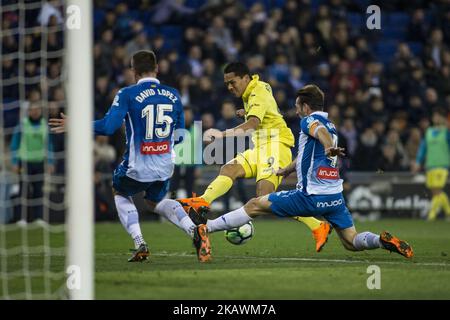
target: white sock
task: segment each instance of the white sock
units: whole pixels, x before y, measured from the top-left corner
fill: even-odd
[[[252,220],[247,214],[243,207],[235,210],[221,216],[216,219],[212,220],[208,220],[207,223],[208,232],[214,232],[223,230],[227,230],[233,228],[241,226],[248,222]]]
[[[135,244],[136,249],[141,244],[145,242],[140,229],[138,212],[131,198],[123,197],[125,196],[115,195],[114,198],[120,221],[132,238]]]
[[[186,213],[180,203],[174,200],[169,199],[165,199],[159,202],[155,208],[155,212],[165,217],[174,224],[178,227],[183,230],[191,237],[193,237],[193,232],[196,227],[195,225]]]
[[[363,233],[359,233],[354,237],[353,242],[354,247],[358,250],[369,250],[378,248],[382,248],[382,246],[380,240],[380,236],[370,232],[361,232]]]

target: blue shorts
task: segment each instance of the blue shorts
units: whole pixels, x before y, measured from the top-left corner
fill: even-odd
[[[350,213],[345,203],[342,193],[327,195],[306,195],[301,190],[295,189],[297,190],[283,191],[270,194],[268,199],[272,203],[270,207],[273,213],[281,217],[287,217],[300,216],[304,217],[315,216],[323,216],[334,227],[340,229],[345,229],[353,226],[353,221]]]
[[[168,191],[169,187],[169,179],[164,181],[144,182],[140,182],[135,180],[116,170],[113,175],[113,188],[122,195],[127,196],[132,196],[145,190],[145,199],[154,202],[160,202],[164,198]]]

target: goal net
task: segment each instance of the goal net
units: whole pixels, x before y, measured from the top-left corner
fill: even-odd
[[[0,299],[92,299],[92,293],[92,200],[89,190],[92,186],[90,164],[86,165],[91,159],[90,152],[92,131],[90,125],[91,110],[90,75],[91,61],[90,46],[90,1],[40,0],[2,0],[0,8],[1,41],[0,98]],[[67,134],[52,134],[48,125],[48,118],[59,118],[61,111],[70,116]],[[72,28],[67,28],[68,14],[73,14]],[[77,114],[72,107],[78,95]],[[75,134],[74,120],[78,122]],[[78,212],[79,216],[75,218],[73,212]]]

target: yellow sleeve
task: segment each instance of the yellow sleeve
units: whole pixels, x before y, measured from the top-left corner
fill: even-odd
[[[253,91],[250,96],[248,101],[248,105],[247,120],[249,116],[253,116],[257,117],[262,122],[267,110],[269,106],[267,102],[268,101],[270,101],[267,96],[270,93],[263,90],[265,89],[258,89]]]

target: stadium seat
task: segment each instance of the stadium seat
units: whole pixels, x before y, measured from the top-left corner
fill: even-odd
[[[6,128],[10,128],[14,127],[19,123],[20,117],[20,102],[16,100],[16,101],[9,99],[4,99],[3,104],[3,127]]]
[[[388,22],[391,26],[392,25],[399,27],[401,26],[403,27],[407,27],[409,23],[410,19],[409,15],[407,13],[399,12],[388,13]]]
[[[203,5],[206,1],[198,0],[186,0],[184,4],[186,6],[192,8],[198,8]]]
[[[416,56],[422,56],[423,46],[421,42],[408,42],[408,45],[410,49],[414,54]]]
[[[145,26],[145,32],[146,30],[147,37],[153,37],[158,34],[158,32],[156,28],[151,26],[147,26],[146,28]]]
[[[397,50],[398,42],[397,40],[383,40],[374,45],[373,48],[378,58],[383,64],[387,64],[391,61]]]
[[[386,25],[387,26],[383,26],[381,30],[382,30],[383,38],[387,40],[391,39],[392,40],[403,40],[406,38],[407,30],[406,28],[402,26],[398,26]]]
[[[280,8],[284,7],[286,0],[275,0],[274,7],[279,8]]]
[[[347,18],[348,21],[352,27],[360,28],[364,23],[363,15],[358,13],[348,13]]]
[[[159,28],[159,33],[163,35],[166,39],[172,39],[181,37],[183,35],[183,31],[181,26],[169,25],[164,25]]]
[[[103,21],[105,16],[105,12],[104,10],[100,10],[96,9],[95,11],[94,9],[94,27],[96,28],[101,25],[101,24]]]

